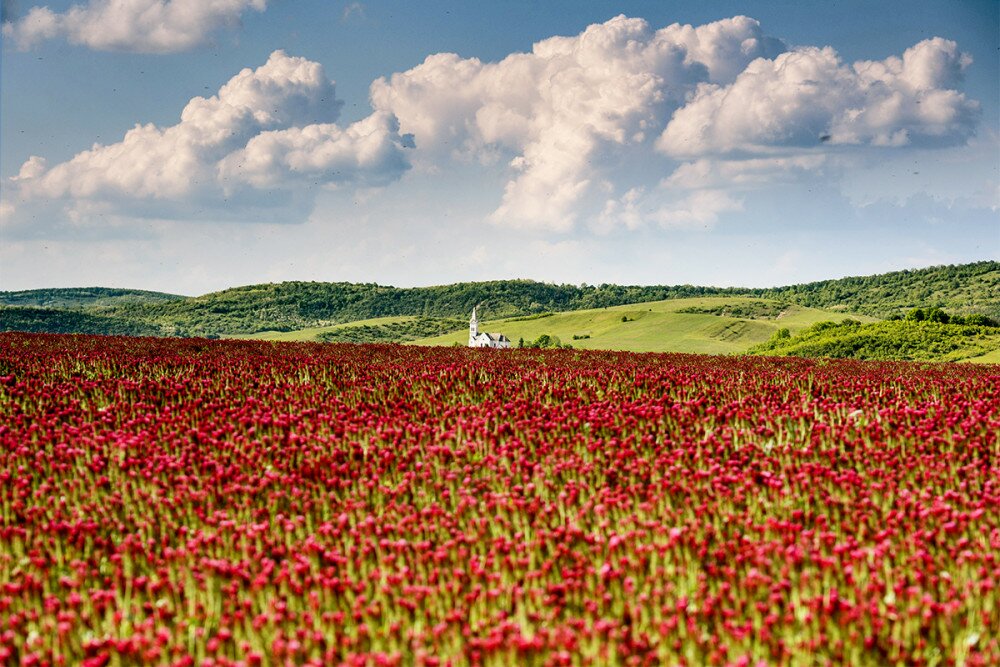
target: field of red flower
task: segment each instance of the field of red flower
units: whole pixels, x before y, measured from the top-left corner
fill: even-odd
[[[0,662],[25,665],[234,664],[460,665],[679,664],[1000,664],[1000,371],[999,367],[525,350],[517,351],[3,334],[0,338]]]

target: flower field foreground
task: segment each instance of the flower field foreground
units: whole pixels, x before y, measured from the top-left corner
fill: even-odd
[[[998,367],[530,350],[518,351],[4,334],[0,336],[0,662],[30,665],[215,664],[481,665],[646,664],[999,664],[1000,660],[1000,371]]]

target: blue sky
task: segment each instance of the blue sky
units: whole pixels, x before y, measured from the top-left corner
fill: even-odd
[[[241,284],[287,280],[351,280],[404,286],[517,277],[575,283],[774,285],[1000,257],[999,2],[625,2],[398,3],[223,0],[189,3],[149,0],[34,3],[5,1],[0,98],[0,290],[100,284],[196,294]]]

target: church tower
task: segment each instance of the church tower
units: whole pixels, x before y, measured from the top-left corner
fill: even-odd
[[[476,307],[474,307],[472,313],[469,326],[469,346],[471,347],[475,345],[475,340],[478,335],[478,321],[476,311]]]

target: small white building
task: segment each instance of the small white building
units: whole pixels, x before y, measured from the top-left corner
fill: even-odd
[[[470,321],[468,346],[480,348],[484,347],[489,348],[511,348],[511,341],[504,335],[500,333],[480,333],[478,330],[478,321],[475,307],[474,307]]]

